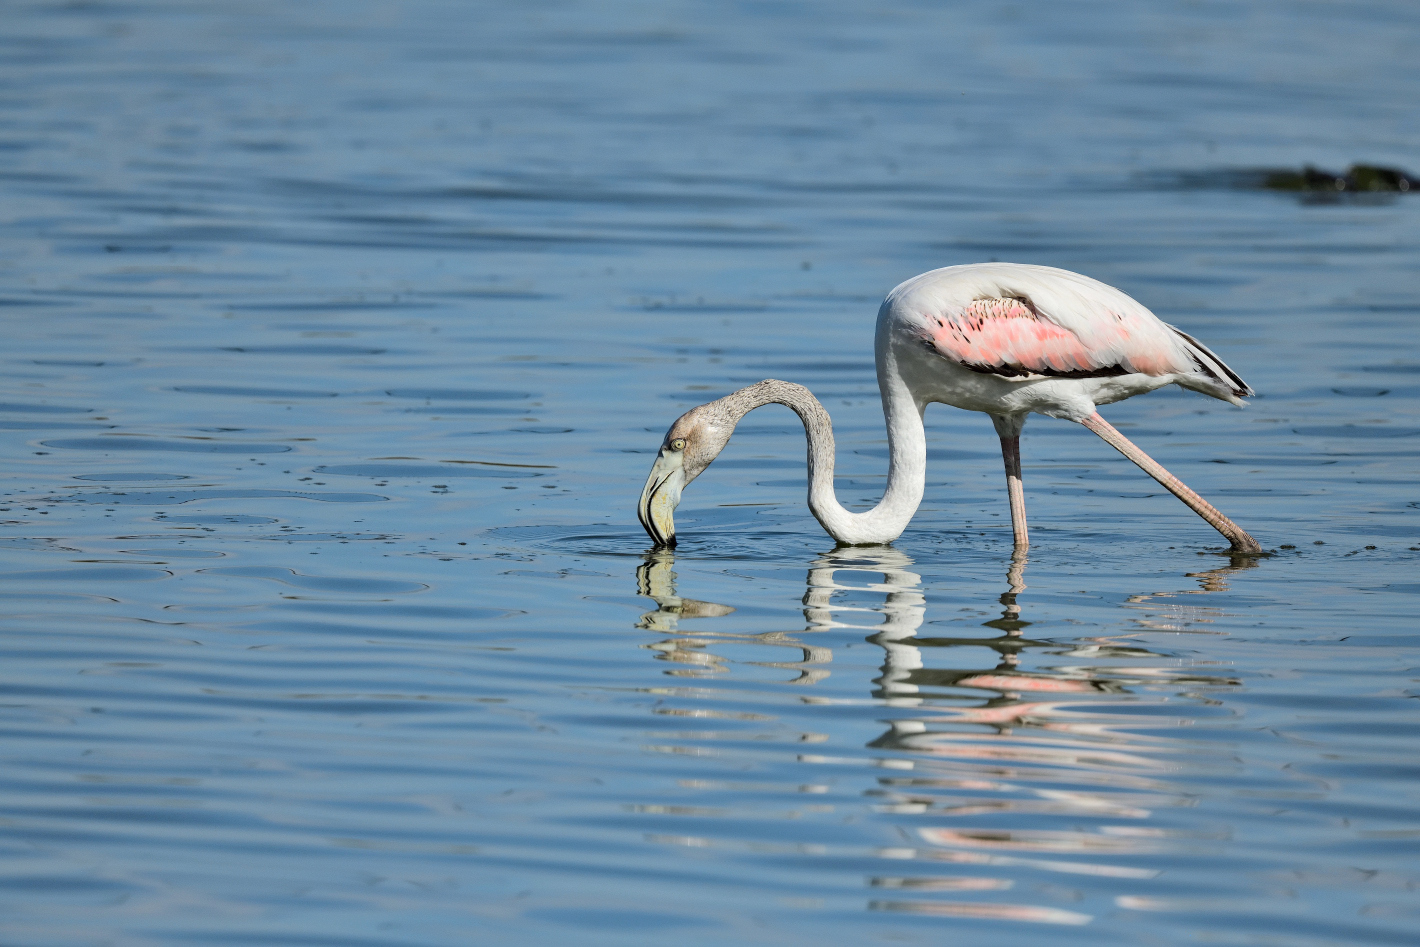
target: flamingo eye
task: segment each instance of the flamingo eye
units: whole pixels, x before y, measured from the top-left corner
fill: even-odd
[[[684,449],[686,445],[685,439],[681,438],[677,438],[669,441],[669,448],[674,451],[680,451]]]

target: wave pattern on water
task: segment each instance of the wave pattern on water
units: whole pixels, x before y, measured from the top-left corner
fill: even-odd
[[[1413,488],[1420,401],[1412,323],[1420,305],[1420,201],[1402,194],[1332,201],[1240,188],[1240,169],[1414,165],[1415,10],[1404,4],[989,5],[559,4],[156,3],[9,5],[0,25],[0,313],[5,341],[0,392],[1,941],[30,945],[649,945],[944,943],[1314,947],[1416,943],[1416,601],[1420,503]],[[746,418],[722,458],[686,491],[676,553],[649,550],[631,507],[664,430],[684,410],[770,375],[809,384],[833,414],[842,502],[864,510],[882,494],[887,454],[872,356],[874,311],[892,285],[928,268],[996,258],[1068,267],[1117,285],[1222,353],[1261,392],[1245,413],[1167,390],[1105,409],[1110,420],[1266,543],[1265,558],[1230,557],[1196,518],[1078,426],[1035,417],[1023,436],[1032,557],[1012,560],[998,445],[986,418],[930,407],[927,499],[894,549],[831,549],[805,505],[804,435],[792,412],[773,405]]]

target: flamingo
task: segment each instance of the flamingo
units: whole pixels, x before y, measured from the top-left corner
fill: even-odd
[[[925,406],[934,402],[989,414],[1000,438],[1016,552],[1029,546],[1018,440],[1028,414],[1035,413],[1079,423],[1125,455],[1228,539],[1233,552],[1260,553],[1257,541],[1146,454],[1099,415],[1097,407],[1173,384],[1240,406],[1253,390],[1208,348],[1188,334],[1165,323],[1121,290],[1080,274],[1052,267],[1006,263],[982,263],[939,268],[909,279],[891,290],[880,307],[875,334],[875,362],[886,422],[890,454],[887,484],[882,500],[873,509],[855,514],[836,501],[833,484],[835,450],[830,415],[804,386],[769,378],[686,412],[668,429],[638,504],[639,520],[657,546],[675,545],[673,513],[684,489],[720,454],[741,418],[754,409],[773,402],[789,407],[802,419],[808,439],[809,510],[840,545],[886,545],[900,536],[923,499],[926,469]]]

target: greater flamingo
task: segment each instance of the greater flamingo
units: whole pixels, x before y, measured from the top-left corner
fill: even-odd
[[[838,503],[833,489],[834,441],[829,413],[805,387],[771,378],[684,413],[668,430],[637,507],[640,522],[657,545],[675,545],[673,514],[684,488],[717,457],[745,413],[769,403],[785,404],[801,417],[808,439],[809,507],[824,529],[842,545],[888,544],[901,534],[922,501],[925,481],[926,443],[922,417],[927,403],[937,402],[990,414],[1001,440],[1016,549],[1028,547],[1018,439],[1027,414],[1036,413],[1080,423],[1124,454],[1220,532],[1237,552],[1260,553],[1258,542],[1137,447],[1101,417],[1095,408],[1174,383],[1241,407],[1253,390],[1202,343],[1164,322],[1122,291],[1077,273],[1038,265],[986,263],[939,268],[905,281],[890,292],[879,309],[875,340],[876,369],[887,426],[890,458],[887,485],[881,501],[869,511],[854,514]]]

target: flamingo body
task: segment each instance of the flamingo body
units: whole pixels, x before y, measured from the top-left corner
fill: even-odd
[[[920,505],[925,485],[926,445],[923,412],[932,401],[990,414],[1001,441],[1016,548],[1022,551],[1028,544],[1018,440],[1027,415],[1034,413],[1081,423],[1127,456],[1229,539],[1235,552],[1257,553],[1260,545],[1101,418],[1096,407],[1174,384],[1241,406],[1252,389],[1199,341],[1164,322],[1123,292],[1077,273],[1035,265],[988,263],[941,268],[907,280],[889,293],[879,310],[875,341],[876,366],[889,443],[889,473],[883,498],[872,510],[853,512],[839,504],[833,490],[834,444],[831,422],[824,407],[802,386],[775,380],[762,381],[685,413],[668,430],[637,509],[641,522],[656,543],[671,546],[675,538],[672,514],[684,488],[716,458],[744,414],[767,403],[784,403],[800,416],[808,436],[809,508],[832,537],[844,544],[878,544],[896,540]]]
[[[1001,262],[941,268],[910,279],[889,293],[879,313],[878,354],[891,360],[921,402],[939,402],[1008,419],[1017,430],[1029,412],[1081,422],[1098,407],[1174,383],[1238,405],[1252,390],[1203,345],[1157,318],[1153,313],[1121,291],[1079,274],[1048,267]]]

